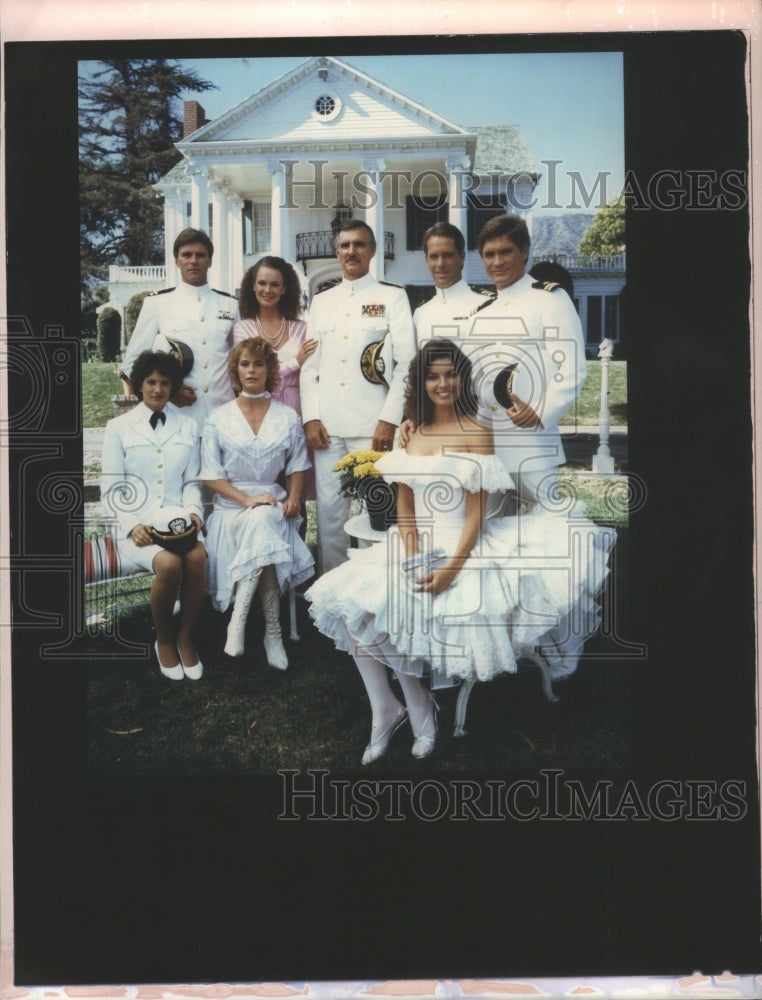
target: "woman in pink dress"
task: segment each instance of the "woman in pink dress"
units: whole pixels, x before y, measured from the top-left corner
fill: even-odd
[[[300,369],[305,360],[314,352],[318,342],[306,339],[306,322],[299,319],[301,290],[298,277],[293,267],[279,256],[265,256],[246,272],[242,280],[239,295],[239,310],[241,319],[235,323],[233,330],[234,345],[253,337],[262,337],[277,354],[280,367],[280,377],[272,393],[272,398],[293,408],[301,417],[301,404],[299,390]],[[311,469],[306,478],[302,496],[305,501],[315,499],[314,474]]]

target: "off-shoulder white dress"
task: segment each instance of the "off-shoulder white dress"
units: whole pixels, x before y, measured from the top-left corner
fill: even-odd
[[[467,561],[449,588],[436,596],[418,591],[413,581],[420,572],[404,572],[405,554],[398,528],[391,528],[382,542],[365,549],[350,550],[350,560],[318,579],[306,594],[316,627],[348,653],[364,648],[393,669],[418,676],[429,674],[434,688],[469,679],[484,681],[503,673],[516,672],[519,649],[553,643],[555,656],[551,661],[551,677],[569,673],[550,634],[561,622],[570,622],[586,637],[599,625],[598,595],[608,574],[608,557],[616,536],[613,529],[598,526],[587,519],[540,511],[518,516],[487,520]],[[440,548],[453,553],[465,523],[467,493],[506,490],[506,469],[496,456],[460,452],[423,458],[395,449],[376,463],[386,480],[408,484],[413,491],[420,547],[423,553]]]

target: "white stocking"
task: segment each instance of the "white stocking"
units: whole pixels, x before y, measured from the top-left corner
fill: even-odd
[[[405,698],[413,734],[417,737],[434,730],[434,706],[433,699],[428,689],[417,677],[395,671]]]
[[[372,722],[371,743],[375,742],[379,735],[383,734],[398,717],[402,708],[391,688],[389,681],[387,667],[367,651],[355,646],[353,650],[353,657],[367,692],[372,712]]]

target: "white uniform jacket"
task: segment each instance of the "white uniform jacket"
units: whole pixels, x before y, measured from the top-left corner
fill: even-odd
[[[453,285],[443,289],[437,288],[434,296],[416,309],[413,316],[417,340],[419,346],[428,340],[438,338],[457,340],[466,335],[472,324],[474,311],[489,304],[491,295],[473,290],[466,281],[462,279]]]
[[[571,299],[559,285],[550,289],[526,273],[522,278],[499,293],[493,302],[474,316],[467,338],[477,394],[491,416],[496,450],[509,472],[518,471],[530,458],[533,471],[562,464],[564,456],[558,422],[572,407],[583,385],[586,374],[585,348],[580,321]],[[539,428],[520,428],[513,424],[495,397],[493,390],[497,373],[512,364],[517,364],[512,391],[534,409],[543,424]]]
[[[339,437],[372,437],[379,419],[397,425],[401,422],[404,396],[404,380],[415,351],[415,334],[406,291],[401,287],[380,282],[368,274],[353,282],[345,280],[314,297],[309,311],[307,337],[318,340],[318,347],[302,366],[300,384],[303,423],[319,418],[329,434]],[[388,387],[368,381],[361,370],[361,359],[365,348],[386,338],[381,356]]]
[[[123,372],[128,378],[135,359],[144,350],[171,350],[165,337],[175,338],[189,345],[194,355],[194,366],[183,382],[196,390],[197,400],[192,406],[181,408],[182,412],[193,417],[201,427],[210,413],[219,406],[233,399],[234,393],[228,373],[228,357],[232,344],[232,326],[239,317],[235,297],[212,289],[208,284],[198,287],[183,283],[176,288],[151,295],[144,300],[141,311],[123,361]]]
[[[109,421],[105,429],[102,459],[101,494],[106,512],[117,516],[120,537],[126,537],[137,524],[150,524],[154,513],[161,507],[177,506],[203,517],[200,477],[200,439],[196,421],[171,405],[165,407],[166,422],[153,429],[150,424],[151,410],[142,402],[128,412]]]

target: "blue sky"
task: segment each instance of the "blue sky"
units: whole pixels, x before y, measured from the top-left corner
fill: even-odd
[[[534,210],[535,216],[574,211],[594,212],[599,206],[603,189],[595,184],[601,173],[607,173],[604,200],[609,200],[622,188],[624,177],[624,111],[622,55],[610,52],[471,54],[368,56],[341,56],[342,60],[462,126],[498,124],[519,125],[543,175],[535,193],[539,201]],[[219,86],[217,90],[187,96],[199,101],[212,120],[304,61],[303,55],[292,58],[250,58],[183,60],[183,64]],[[569,178],[576,171],[587,191],[594,195],[592,207],[585,207],[583,187]],[[556,167],[541,164],[542,160],[561,160]]]

